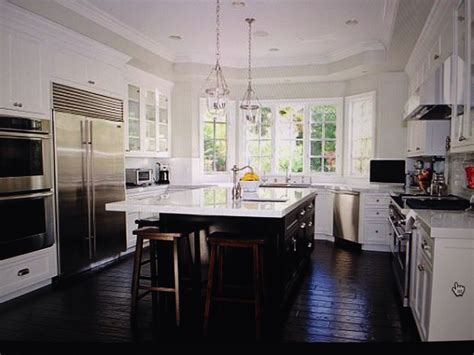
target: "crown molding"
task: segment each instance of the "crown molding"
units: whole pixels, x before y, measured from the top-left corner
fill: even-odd
[[[58,4],[79,14],[132,42],[140,46],[169,61],[173,62],[175,59],[175,54],[173,51],[140,32],[122,22],[93,5],[87,0],[77,0],[73,1],[67,0],[51,0]]]
[[[450,17],[452,17],[452,10],[457,3],[457,1],[449,0],[436,0],[430,12],[423,28],[416,42],[413,50],[409,58],[405,67],[405,72],[410,76],[414,74],[421,64],[424,61],[428,51],[432,48],[440,33],[446,24],[450,22]]]

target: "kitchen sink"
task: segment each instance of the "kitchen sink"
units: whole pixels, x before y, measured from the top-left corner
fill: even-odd
[[[265,183],[261,185],[260,186],[260,187],[264,187],[281,188],[307,188],[312,186],[312,184],[308,183]]]

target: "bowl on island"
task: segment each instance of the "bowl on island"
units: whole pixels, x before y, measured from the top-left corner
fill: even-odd
[[[257,190],[260,185],[260,181],[239,181],[240,184],[243,191],[248,192],[253,192],[257,191]]]

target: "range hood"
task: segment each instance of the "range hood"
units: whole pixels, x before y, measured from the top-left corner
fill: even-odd
[[[433,119],[451,119],[451,113],[451,65],[452,57],[449,57],[420,87],[413,96],[409,98],[404,108],[404,119],[409,120],[424,119],[422,120]]]

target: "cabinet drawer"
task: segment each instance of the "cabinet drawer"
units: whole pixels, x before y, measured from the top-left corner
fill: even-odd
[[[390,227],[388,222],[384,221],[364,221],[363,235],[363,239],[364,243],[381,244],[388,244],[390,239],[391,233]]]
[[[381,219],[385,220],[387,219],[389,215],[389,211],[388,208],[381,208],[379,209],[365,209],[364,212],[364,218],[367,219]]]
[[[0,294],[6,294],[20,289],[55,276],[56,270],[54,250],[55,246],[54,246],[48,250],[42,250],[38,252],[31,253],[31,257],[29,259],[22,256],[20,260],[11,262],[7,261],[3,261],[0,265],[0,280],[2,280],[0,288]]]
[[[368,207],[372,206],[376,207],[380,207],[388,209],[390,198],[388,195],[366,195],[365,199],[365,203],[364,205]]]

